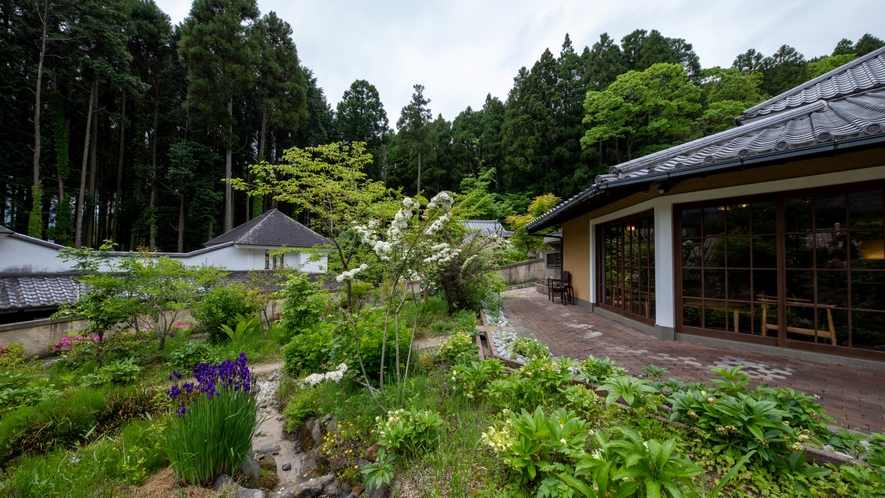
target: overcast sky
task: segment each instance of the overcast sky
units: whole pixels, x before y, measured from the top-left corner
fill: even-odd
[[[435,118],[440,113],[451,122],[466,107],[481,108],[488,92],[504,101],[521,66],[531,67],[547,47],[558,56],[566,32],[578,53],[598,40],[601,33],[606,32],[616,41],[636,29],[657,29],[666,37],[683,38],[693,45],[703,67],[730,66],[736,55],[752,48],[768,56],[784,43],[794,47],[807,58],[829,54],[842,37],[856,41],[866,32],[885,39],[885,0],[842,0],[837,2],[818,0],[703,0],[606,0],[563,1],[401,0],[386,1],[350,0],[257,0],[262,15],[272,10],[291,25],[301,62],[313,70],[333,109],[352,82],[363,78],[377,87],[392,127],[411,98],[413,84],[422,83]],[[189,0],[155,0],[177,25],[189,14]]]

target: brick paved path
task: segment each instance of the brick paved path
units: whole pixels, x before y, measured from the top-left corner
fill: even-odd
[[[547,345],[553,355],[585,359],[590,355],[600,358],[609,357],[634,375],[640,375],[644,366],[651,364],[670,369],[665,377],[673,377],[685,381],[704,381],[713,387],[711,368],[744,365],[743,371],[751,377],[751,388],[762,382],[774,387],[790,387],[808,394],[817,394],[827,413],[836,419],[836,425],[858,430],[885,432],[885,373],[834,365],[826,365],[771,355],[714,348],[678,341],[663,341],[601,316],[577,307],[551,303],[542,293],[520,292],[504,300],[506,314],[515,318],[539,340]]]

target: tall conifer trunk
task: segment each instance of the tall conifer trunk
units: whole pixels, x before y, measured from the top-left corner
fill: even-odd
[[[42,191],[40,177],[41,133],[40,134],[41,111],[42,70],[46,51],[48,17],[48,0],[44,0],[44,8],[41,16],[42,24],[41,47],[39,55],[35,93],[34,122],[33,178],[32,195],[32,209],[29,216],[28,235],[37,238],[42,238],[43,227],[42,214]]]
[[[124,90],[122,97],[121,112],[122,116],[120,128],[120,139],[117,169],[116,185],[112,221],[112,235],[111,237],[114,242],[118,242],[118,238],[119,212],[121,207],[122,185],[122,180],[125,146],[126,112],[127,94]]]
[[[84,206],[84,200],[86,184],[86,177],[89,154],[89,146],[93,115],[93,109],[98,89],[98,77],[96,74],[93,80],[88,107],[82,161],[79,193],[77,202],[75,232],[74,248],[80,248],[82,244],[83,216],[85,211]]]
[[[225,178],[229,181],[232,176],[232,147],[230,142],[230,138],[233,134],[233,123],[232,104],[233,98],[230,96],[227,108],[230,121],[228,131],[229,133],[226,142],[225,171]],[[225,185],[225,212],[223,229],[225,233],[233,228],[233,210],[232,187],[228,181]]]

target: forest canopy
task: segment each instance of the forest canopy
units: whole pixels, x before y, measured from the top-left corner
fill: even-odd
[[[5,59],[0,68],[0,115],[7,126],[0,128],[0,223],[18,232],[68,245],[98,247],[109,239],[125,250],[141,247],[171,251],[199,249],[206,240],[273,207],[303,219],[308,215],[300,205],[232,191],[226,177],[252,182],[250,164],[283,162],[287,148],[364,142],[373,162],[364,168],[370,179],[411,195],[420,190],[428,198],[440,191],[458,190],[465,180],[486,178],[497,202],[488,215],[501,218],[525,212],[532,198],[551,193],[565,199],[590,185],[597,174],[620,162],[728,128],[742,110],[881,47],[884,41],[868,33],[856,41],[841,39],[831,53],[808,58],[787,44],[768,56],[751,49],[737,55],[731,68],[703,68],[691,42],[640,28],[616,40],[607,33],[579,50],[567,34],[557,53],[546,49],[531,67],[517,68],[510,92],[503,99],[489,94],[481,109],[467,108],[451,120],[433,112],[433,82],[402,82],[415,90],[411,102],[395,115],[389,115],[374,84],[361,78],[354,81],[333,110],[315,73],[300,61],[291,26],[274,12],[260,13],[255,0],[194,0],[189,16],[178,26],[151,0],[4,0],[0,6],[0,51]]]

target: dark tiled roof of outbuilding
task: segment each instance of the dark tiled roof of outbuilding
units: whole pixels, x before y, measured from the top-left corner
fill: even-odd
[[[798,107],[822,100],[827,100],[853,94],[859,91],[885,86],[885,46],[790,90],[757,105],[745,111],[734,122],[739,125],[756,118],[781,111]]]
[[[61,302],[73,302],[79,294],[86,291],[88,287],[75,281],[76,273],[54,274],[36,274],[27,276],[9,275],[0,275],[0,310],[5,311],[12,310],[56,307]]]
[[[236,227],[229,231],[204,243],[207,247],[225,243],[232,243],[240,245],[247,245],[281,247],[311,247],[330,244],[330,241],[286,215],[276,209],[272,209],[264,214]]]
[[[497,220],[462,220],[461,222],[469,232],[475,236],[489,236],[493,234],[503,237],[512,237],[514,232],[505,229],[503,225]]]
[[[557,224],[569,218],[567,213],[574,213],[579,202],[585,204],[602,192],[617,188],[628,195],[628,185],[636,192],[650,184],[675,178],[718,171],[725,167],[759,164],[776,159],[784,160],[788,157],[802,156],[872,143],[885,143],[885,74],[881,74],[883,83],[871,83],[864,87],[856,85],[854,93],[837,95],[826,92],[819,94],[818,100],[791,107],[785,105],[778,110],[769,103],[768,115],[754,114],[762,117],[747,121],[740,126],[611,167],[608,173],[597,176],[592,186],[560,204],[527,225],[526,229],[531,233]],[[825,86],[825,81],[846,79],[845,74],[854,74],[857,67],[872,65],[868,62],[874,58],[885,70],[885,47],[784,94],[789,95],[799,92],[803,99],[811,99],[811,93],[798,91],[809,86]],[[842,86],[840,91],[847,91],[852,86]]]

